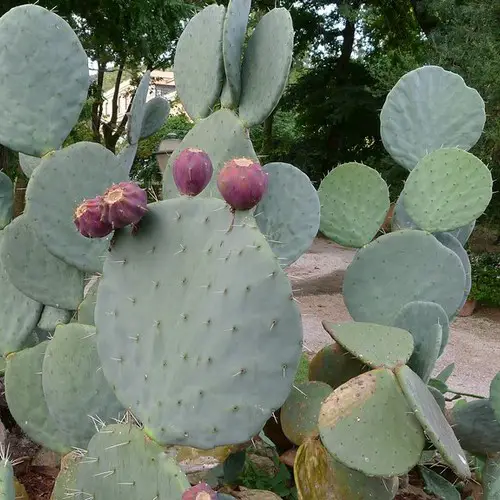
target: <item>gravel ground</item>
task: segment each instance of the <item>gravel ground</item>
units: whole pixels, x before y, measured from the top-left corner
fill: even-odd
[[[316,239],[309,252],[303,256],[287,270],[293,284],[294,294],[299,301],[303,316],[305,350],[313,354],[332,341],[322,328],[321,321],[327,319],[336,322],[350,321],[351,318],[344,304],[341,292],[343,276],[356,251],[338,246],[325,239]],[[447,384],[454,390],[488,396],[490,380],[500,371],[500,309],[481,308],[470,317],[456,319],[451,327],[450,341],[445,351],[437,363],[436,372],[453,362],[456,364],[454,373]]]

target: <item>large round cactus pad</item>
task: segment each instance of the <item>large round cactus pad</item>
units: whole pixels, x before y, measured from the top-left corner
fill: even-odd
[[[450,422],[457,437],[463,449],[473,453],[483,454],[492,454],[500,452],[500,424],[489,400],[475,400],[462,404],[456,404],[453,408],[451,415]]]
[[[442,147],[458,147],[466,151],[476,144],[482,134],[486,118],[484,101],[476,90],[468,87],[460,76],[436,66],[425,66],[405,74],[389,93],[381,113],[381,135],[385,148],[397,162],[409,170],[413,169],[426,154]]]
[[[5,373],[5,395],[10,412],[18,424],[28,436],[36,442],[58,453],[66,453],[71,450],[68,437],[59,427],[49,412],[45,399],[42,386],[42,367],[44,355],[49,341],[45,341],[35,346],[10,355],[7,359],[7,365]]]
[[[403,230],[384,235],[358,251],[346,272],[343,287],[343,297],[350,314],[355,321],[364,321],[382,324],[392,325],[400,309],[410,301],[425,301],[439,303],[450,317],[462,301],[465,284],[465,273],[460,260],[455,253],[438,242],[434,236],[423,231],[411,230]]]
[[[25,215],[21,215],[6,227],[0,249],[0,256],[12,283],[27,296],[41,303],[58,308],[73,310],[77,308],[83,297],[84,283],[84,273],[53,255],[39,240]]]
[[[29,178],[35,169],[41,162],[41,158],[32,156],[26,155],[20,152],[18,156],[19,158],[19,163],[22,170],[25,176]]]
[[[161,447],[146,437],[140,429],[129,424],[113,424],[107,426],[93,436],[89,444],[87,458],[81,461],[77,468],[74,494],[81,493],[83,498],[133,500],[143,499],[172,500],[179,500],[186,489],[190,487],[189,481],[173,459],[168,456]]]
[[[260,19],[248,42],[242,64],[242,82],[239,115],[247,127],[260,124],[270,115],[277,105],[283,93],[287,83],[293,55],[294,33],[292,19],[288,10],[284,8],[274,8]]]
[[[319,429],[322,442],[332,455],[346,466],[357,470],[371,476],[383,476],[390,477],[405,474],[418,463],[425,441],[423,430],[407,403],[394,375],[389,369],[381,368],[362,374],[336,389],[323,404],[319,418]]]
[[[335,389],[349,380],[370,369],[350,353],[337,343],[326,346],[316,354],[310,362],[308,377],[310,381],[318,381],[326,383]]]
[[[127,137],[130,145],[135,145],[141,137],[141,133],[146,111],[146,104],[151,78],[151,71],[146,71],[141,80],[138,86],[133,99],[130,110],[129,119],[127,123]]]
[[[176,89],[187,113],[194,120],[207,117],[220,96],[224,78],[224,68],[222,44],[225,7],[214,4],[206,7],[190,20],[180,37],[177,44],[174,62],[174,68]]]
[[[448,317],[441,306],[432,302],[415,301],[407,304],[400,310],[395,319],[394,326],[404,329],[410,332],[414,340],[414,350],[408,364],[426,383],[429,380],[431,373],[444,345],[443,339],[447,342],[449,331],[449,326]]]
[[[40,317],[43,308],[42,304],[26,296],[13,285],[6,270],[2,260],[0,258],[0,293],[2,300],[0,303],[0,353],[3,355],[10,352],[18,350],[36,326]],[[2,245],[5,236],[3,230],[0,233],[0,245]]]
[[[243,46],[245,39],[251,5],[251,0],[231,0],[229,3],[224,23],[223,38],[223,56],[226,79],[223,95],[225,98],[223,104],[227,104],[230,108],[238,105],[241,92],[241,63]]]
[[[13,184],[11,180],[4,172],[0,172],[0,230],[4,228],[11,222],[13,215],[13,206],[14,188]]]
[[[359,163],[352,162],[341,165],[333,169],[322,181],[318,191],[321,204],[321,220],[320,229],[323,234],[335,242],[348,247],[361,247],[370,242],[377,233],[384,221],[390,206],[389,191],[387,185],[378,172],[371,168]]]
[[[406,363],[412,354],[414,346],[413,338],[409,332],[400,328],[390,327],[383,325],[359,322],[355,322],[336,324],[326,321],[322,321],[323,326],[333,339],[363,363],[375,368],[384,367],[391,368]]]
[[[307,175],[292,165],[278,162],[265,165],[264,170],[268,175],[268,190],[255,210],[255,217],[259,228],[266,237],[273,251],[279,258],[282,267],[290,265],[309,249],[318,232],[320,221],[320,204],[318,194]]]
[[[42,382],[46,401],[50,412],[60,429],[70,436],[72,446],[86,449],[88,443],[95,432],[95,424],[93,418],[106,422],[114,418],[119,418],[123,409],[100,369],[101,364],[98,356],[95,338],[96,331],[94,327],[75,323],[56,327],[54,336],[47,348],[43,364],[43,371]]]
[[[160,96],[156,96],[145,104],[145,109],[141,129],[140,137],[141,139],[149,137],[159,131],[167,119],[170,112],[170,104],[167,99]]]
[[[281,409],[280,415],[280,419],[283,431],[288,439],[297,445],[301,445],[305,440],[319,435],[318,426],[318,418],[320,409],[323,402],[332,392],[332,388],[326,383],[313,381],[295,385]]]
[[[400,366],[395,369],[396,376],[406,398],[416,417],[421,424],[426,434],[440,453],[443,458],[459,477],[466,478],[470,478],[471,474],[465,454],[460,445],[452,429],[435,399],[428,389],[425,383],[407,366]]]
[[[163,199],[179,197],[179,192],[174,182],[172,174],[172,165],[179,154],[186,148],[192,147],[204,150],[209,156],[213,165],[214,172],[210,182],[200,196],[221,198],[217,185],[217,176],[226,161],[241,157],[257,160],[257,156],[247,133],[238,117],[231,111],[227,109],[221,109],[196,124],[185,137],[179,146],[169,159],[168,165],[163,175]]]
[[[0,101],[0,143],[15,151],[35,156],[41,156],[49,151],[59,148],[77,122],[86,99],[90,81],[89,77],[87,56],[80,42],[68,23],[56,14],[36,5],[22,5],[12,9],[0,18]]]
[[[114,154],[104,147],[96,143],[80,142],[45,157],[39,167],[32,174],[26,193],[26,214],[31,226],[42,243],[56,256],[79,269],[89,272],[101,271],[104,258],[111,236],[100,239],[90,239],[83,236],[78,232],[73,222],[74,211],[83,200],[100,195],[112,184],[127,180],[127,175]]]
[[[290,391],[301,354],[302,329],[299,311],[292,297],[290,284],[264,237],[248,216],[247,221],[236,218],[232,227],[233,214],[222,200],[183,197],[152,204],[135,235],[128,231],[120,232],[105,262],[103,277],[100,282],[95,313],[98,349],[105,374],[124,406],[131,408],[157,442],[164,444],[178,444],[205,449],[221,445],[243,442],[257,434],[274,411],[284,403]]]
[[[397,492],[399,482],[397,477],[387,478],[369,477],[360,472],[348,468],[331,457],[319,440],[311,439],[305,442],[299,447],[294,464],[294,476],[298,492],[299,500],[366,500],[370,499],[377,500],[392,500]]]
[[[437,150],[424,157],[408,177],[403,192],[403,199],[405,208],[411,218],[421,229],[432,232],[453,230],[470,223],[482,215],[492,198],[492,175],[487,166],[479,159],[470,153],[459,149],[449,148]]]
[[[482,482],[484,490],[484,500],[498,500],[500,497],[500,456],[494,456],[487,459],[485,468],[483,471],[483,478]]]

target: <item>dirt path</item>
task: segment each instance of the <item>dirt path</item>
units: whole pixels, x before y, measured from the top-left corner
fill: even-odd
[[[305,349],[310,353],[316,352],[332,341],[320,325],[323,319],[338,322],[350,321],[351,318],[344,304],[341,292],[343,277],[346,269],[353,257],[354,250],[342,248],[324,239],[317,239],[308,253],[303,256],[287,270],[292,282],[295,295],[300,302],[303,318]],[[452,389],[488,396],[490,380],[500,371],[500,309],[481,309],[469,318],[457,318],[451,328],[450,341],[444,353],[438,361],[436,369],[438,371],[451,363],[455,363],[455,372],[449,380],[449,385]]]

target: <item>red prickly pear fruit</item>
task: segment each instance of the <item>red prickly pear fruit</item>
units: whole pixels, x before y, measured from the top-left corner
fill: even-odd
[[[225,201],[235,210],[249,210],[259,203],[266,191],[268,186],[268,174],[264,172],[260,164],[248,158],[238,158],[226,162],[219,173],[217,182],[218,188]]]
[[[203,482],[191,487],[182,494],[182,500],[217,500],[218,494],[206,483]]]
[[[131,224],[137,224],[147,211],[147,193],[135,183],[131,182],[121,182],[118,184],[114,184],[106,190],[103,196],[104,213],[103,218],[115,229],[122,228]]]
[[[79,232],[84,236],[88,238],[101,238],[106,236],[113,231],[112,225],[103,219],[103,204],[102,197],[99,196],[95,198],[86,200],[77,207],[74,213],[73,221]]]
[[[196,148],[186,148],[178,155],[173,164],[172,172],[174,181],[180,193],[184,195],[192,196],[196,196],[202,192],[209,183],[213,174],[213,168],[211,160],[207,153],[200,149]]]

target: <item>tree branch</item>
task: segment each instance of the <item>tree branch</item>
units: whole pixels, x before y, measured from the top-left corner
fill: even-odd
[[[106,63],[102,61],[98,61],[98,69],[96,89],[96,95],[94,100],[92,104],[92,117],[91,121],[92,123],[92,127],[93,137],[96,142],[101,143],[100,126],[101,125],[103,102],[102,101],[102,91],[104,79],[104,71]]]
[[[118,70],[114,87],[114,92],[112,102],[112,113],[110,121],[110,125],[114,127],[116,125],[118,117],[118,102],[121,82],[123,74],[125,63],[125,57],[120,62]]]
[[[345,26],[342,31],[342,35],[343,39],[340,56],[337,61],[337,69],[340,74],[345,71],[350,61],[354,47],[356,24],[354,20],[345,18]],[[354,9],[359,10],[361,4],[361,0],[357,0],[350,5]]]

